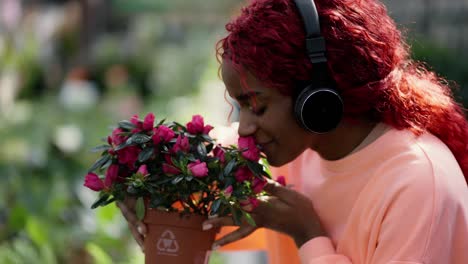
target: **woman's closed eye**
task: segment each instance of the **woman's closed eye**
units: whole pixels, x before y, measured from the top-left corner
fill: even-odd
[[[249,106],[249,110],[253,113],[258,116],[260,116],[264,114],[266,110],[266,106],[260,107]]]

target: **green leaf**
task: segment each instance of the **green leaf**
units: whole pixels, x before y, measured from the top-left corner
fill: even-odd
[[[170,178],[164,178],[157,181],[153,184],[150,185],[153,186],[157,188],[161,187],[158,185],[161,185],[169,182],[173,180],[172,177],[168,177]]]
[[[257,176],[261,175],[263,170],[262,164],[261,166],[260,164],[249,161],[247,161],[247,165],[252,172]]]
[[[162,123],[163,125],[166,119],[165,118],[161,120],[157,125],[158,126],[162,125]]]
[[[252,226],[256,227],[256,225],[255,221],[252,217],[251,214],[247,213],[249,212],[241,211],[243,212],[243,216],[249,225],[250,224]]]
[[[216,199],[218,200],[215,200],[212,204],[210,212],[211,216],[212,215],[216,214],[219,209],[222,200],[220,199]]]
[[[100,145],[96,147],[95,147],[90,150],[92,153],[103,152],[101,151],[109,150],[111,147],[108,145]]]
[[[207,145],[206,148],[206,152],[209,153],[213,150],[214,146],[214,145],[215,144],[211,143]]]
[[[201,135],[203,139],[211,143],[214,143],[214,140],[208,135],[204,134],[202,135]]]
[[[174,184],[174,185],[178,183],[185,178],[184,177],[184,176],[181,175],[176,177],[172,180],[172,184]]]
[[[109,161],[111,156],[108,154],[103,156],[99,159],[98,159],[88,171],[89,172],[95,171],[98,167],[99,168]]]
[[[137,126],[129,121],[125,120],[118,122],[118,127],[126,130],[131,130],[137,128],[135,127]]]
[[[236,160],[234,159],[232,159],[226,166],[224,170],[224,175],[227,176],[231,173],[236,164]]]
[[[139,197],[136,202],[136,206],[135,208],[137,217],[140,221],[143,220],[143,219],[145,215],[145,206],[144,201],[142,197]]]
[[[123,143],[117,146],[117,148],[116,146],[114,150],[117,151],[118,151],[132,145],[133,144],[129,143],[125,142],[126,143]]]
[[[105,169],[109,167],[112,163],[112,159],[109,159],[106,163],[101,166],[101,169]]]
[[[136,194],[138,193],[138,189],[133,186],[134,185],[130,185],[128,186],[126,191],[130,194]]]
[[[198,136],[189,133],[185,133],[184,136],[184,137],[191,138],[192,138],[192,139],[197,137]]]
[[[116,200],[113,196],[113,198],[109,199],[101,204],[100,206],[105,206],[115,201]]]
[[[149,142],[151,139],[151,137],[147,135],[143,134],[135,134],[133,135],[127,139],[126,143],[131,144],[141,144]]]
[[[179,123],[174,121],[173,123],[177,126],[181,128],[185,131],[185,126],[183,126],[183,125]]]
[[[231,208],[232,218],[235,224],[236,225],[240,226],[242,223],[242,210],[233,207]]]
[[[262,170],[261,174],[266,177],[270,179],[271,179],[271,175],[267,172],[268,171]]]
[[[152,147],[148,147],[144,149],[140,152],[140,153],[138,157],[138,161],[140,162],[144,162],[148,160],[152,155],[154,153],[154,149]]]
[[[224,173],[222,172],[220,172],[218,176],[218,179],[221,181],[225,180],[224,179]]]
[[[201,157],[205,157],[207,154],[207,150],[205,144],[202,142],[200,142],[197,147],[197,151],[200,155]]]
[[[151,199],[150,203],[150,207],[152,208],[156,208],[160,206],[165,204],[166,203],[164,199],[163,198],[164,197],[159,197],[155,197]]]
[[[227,177],[225,181],[225,186],[233,185],[236,181],[237,180],[233,177]]]
[[[98,207],[107,202],[107,201],[110,196],[109,194],[105,194],[103,195],[99,198],[92,204],[91,209],[94,209]]]

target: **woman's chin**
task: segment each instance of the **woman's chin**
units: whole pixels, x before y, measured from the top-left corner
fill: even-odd
[[[269,165],[273,167],[280,167],[286,164],[288,162],[282,161],[281,160],[274,157],[274,155],[269,155],[271,156],[266,155],[266,159],[267,159]]]

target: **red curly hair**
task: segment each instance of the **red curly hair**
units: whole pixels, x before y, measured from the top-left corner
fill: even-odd
[[[438,76],[410,58],[409,49],[395,23],[389,16],[384,5],[376,0],[315,0],[321,23],[322,34],[326,40],[328,67],[337,84],[345,105],[345,117],[350,118],[367,117],[390,125],[398,129],[408,129],[418,135],[427,131],[437,136],[451,149],[468,181],[468,123],[461,106],[454,100],[449,86]],[[241,15],[225,26],[229,34],[218,42],[217,49],[218,59],[229,58],[239,69],[244,68],[251,72],[269,87],[279,90],[282,94],[291,95],[296,82],[309,80],[314,68],[306,55],[303,24],[293,0],[252,0],[250,5],[242,9]]]

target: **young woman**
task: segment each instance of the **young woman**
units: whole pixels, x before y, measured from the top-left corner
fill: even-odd
[[[271,195],[252,211],[258,225],[287,234],[296,242],[302,263],[466,263],[468,259],[468,189],[465,178],[468,174],[468,124],[461,107],[453,100],[449,87],[434,74],[409,58],[409,50],[395,24],[382,4],[375,0],[315,0],[321,32],[306,43],[309,29],[304,21],[311,10],[300,6],[305,1],[283,0],[252,0],[236,19],[227,24],[228,35],[220,41],[218,52],[221,62],[222,77],[230,96],[240,104],[239,136],[254,136],[272,166],[288,165],[290,174],[300,182],[301,190],[294,190],[271,182],[265,188]],[[215,242],[214,248],[235,241],[252,233],[256,228],[247,224]],[[213,218],[204,222],[204,229],[234,224],[229,218]],[[137,232],[134,214],[126,205],[122,209],[137,240],[143,239]],[[324,46],[326,54],[319,54]],[[319,58],[313,52],[318,48]]]

